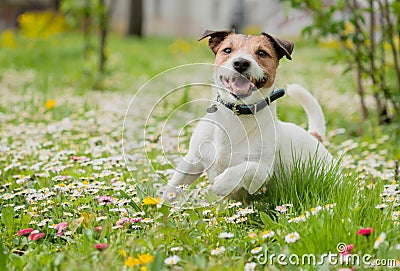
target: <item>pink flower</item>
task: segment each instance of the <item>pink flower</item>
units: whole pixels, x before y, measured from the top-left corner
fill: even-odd
[[[372,232],[374,230],[371,228],[362,228],[358,230],[357,233],[359,235],[369,236]]]
[[[63,235],[65,230],[67,229],[68,225],[68,223],[66,222],[63,222],[56,224],[54,228],[59,231],[57,231],[57,236],[61,236]]]
[[[115,202],[116,202],[114,198],[110,196],[100,196],[99,195],[98,200],[99,205],[102,205],[115,204]]]
[[[340,255],[345,256],[345,255],[349,255],[351,254],[354,247],[354,244],[350,244],[346,245],[343,249],[344,250],[340,252]]]
[[[348,244],[346,247],[346,251],[352,252],[353,248],[354,248],[354,244]]]
[[[98,226],[94,228],[94,232],[95,230],[97,232],[102,230],[104,228],[102,226]]]
[[[99,243],[101,244],[96,244],[94,245],[95,249],[100,250],[98,251],[102,251],[106,249],[106,247],[107,249],[109,245],[106,243]]]
[[[19,230],[17,234],[19,236],[23,236],[28,234],[34,231],[33,228],[24,228],[26,229]]]
[[[119,219],[116,223],[116,227],[117,226],[121,228],[125,225],[130,223],[130,222],[129,218],[124,217],[124,218]]]
[[[44,237],[46,235],[43,233],[32,233],[29,238],[30,238],[31,241],[36,241]]]
[[[130,223],[133,223],[131,224],[136,223],[142,221],[142,218],[140,217],[136,217],[138,218],[132,218],[130,219]]]

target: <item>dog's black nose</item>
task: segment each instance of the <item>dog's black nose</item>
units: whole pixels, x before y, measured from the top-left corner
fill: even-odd
[[[251,63],[247,59],[241,58],[239,58],[234,60],[233,65],[234,69],[240,73],[242,73],[248,69],[250,67]]]

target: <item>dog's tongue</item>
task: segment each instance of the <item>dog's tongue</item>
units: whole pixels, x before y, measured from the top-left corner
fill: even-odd
[[[233,88],[239,91],[249,90],[251,86],[252,82],[245,77],[243,76],[239,76],[235,78],[234,77],[232,84]]]

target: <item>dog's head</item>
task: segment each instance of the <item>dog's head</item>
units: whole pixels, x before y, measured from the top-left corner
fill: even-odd
[[[271,88],[275,80],[276,72],[280,59],[284,56],[291,61],[291,56],[294,46],[293,42],[282,40],[265,33],[258,35],[248,35],[236,34],[232,31],[214,31],[206,30],[199,40],[209,37],[209,46],[215,55],[215,63],[216,67],[214,72],[215,82],[221,89],[217,88],[219,93],[223,99],[236,103],[241,100],[246,103],[250,103],[255,102],[258,98],[251,97],[254,91]],[[224,89],[229,91],[222,91]]]

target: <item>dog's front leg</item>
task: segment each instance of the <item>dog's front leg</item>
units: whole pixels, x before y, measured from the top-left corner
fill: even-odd
[[[204,171],[203,166],[198,158],[188,155],[179,162],[177,167],[171,179],[168,183],[163,192],[162,200],[169,202],[176,201],[181,189],[183,186],[192,184],[201,174]]]
[[[221,174],[216,177],[212,186],[213,191],[220,195],[227,196],[237,191],[242,188],[248,191],[248,193],[253,194],[258,190],[267,179],[272,169],[272,166],[268,166],[268,163],[257,162],[253,161],[247,161],[232,167],[228,168]]]

